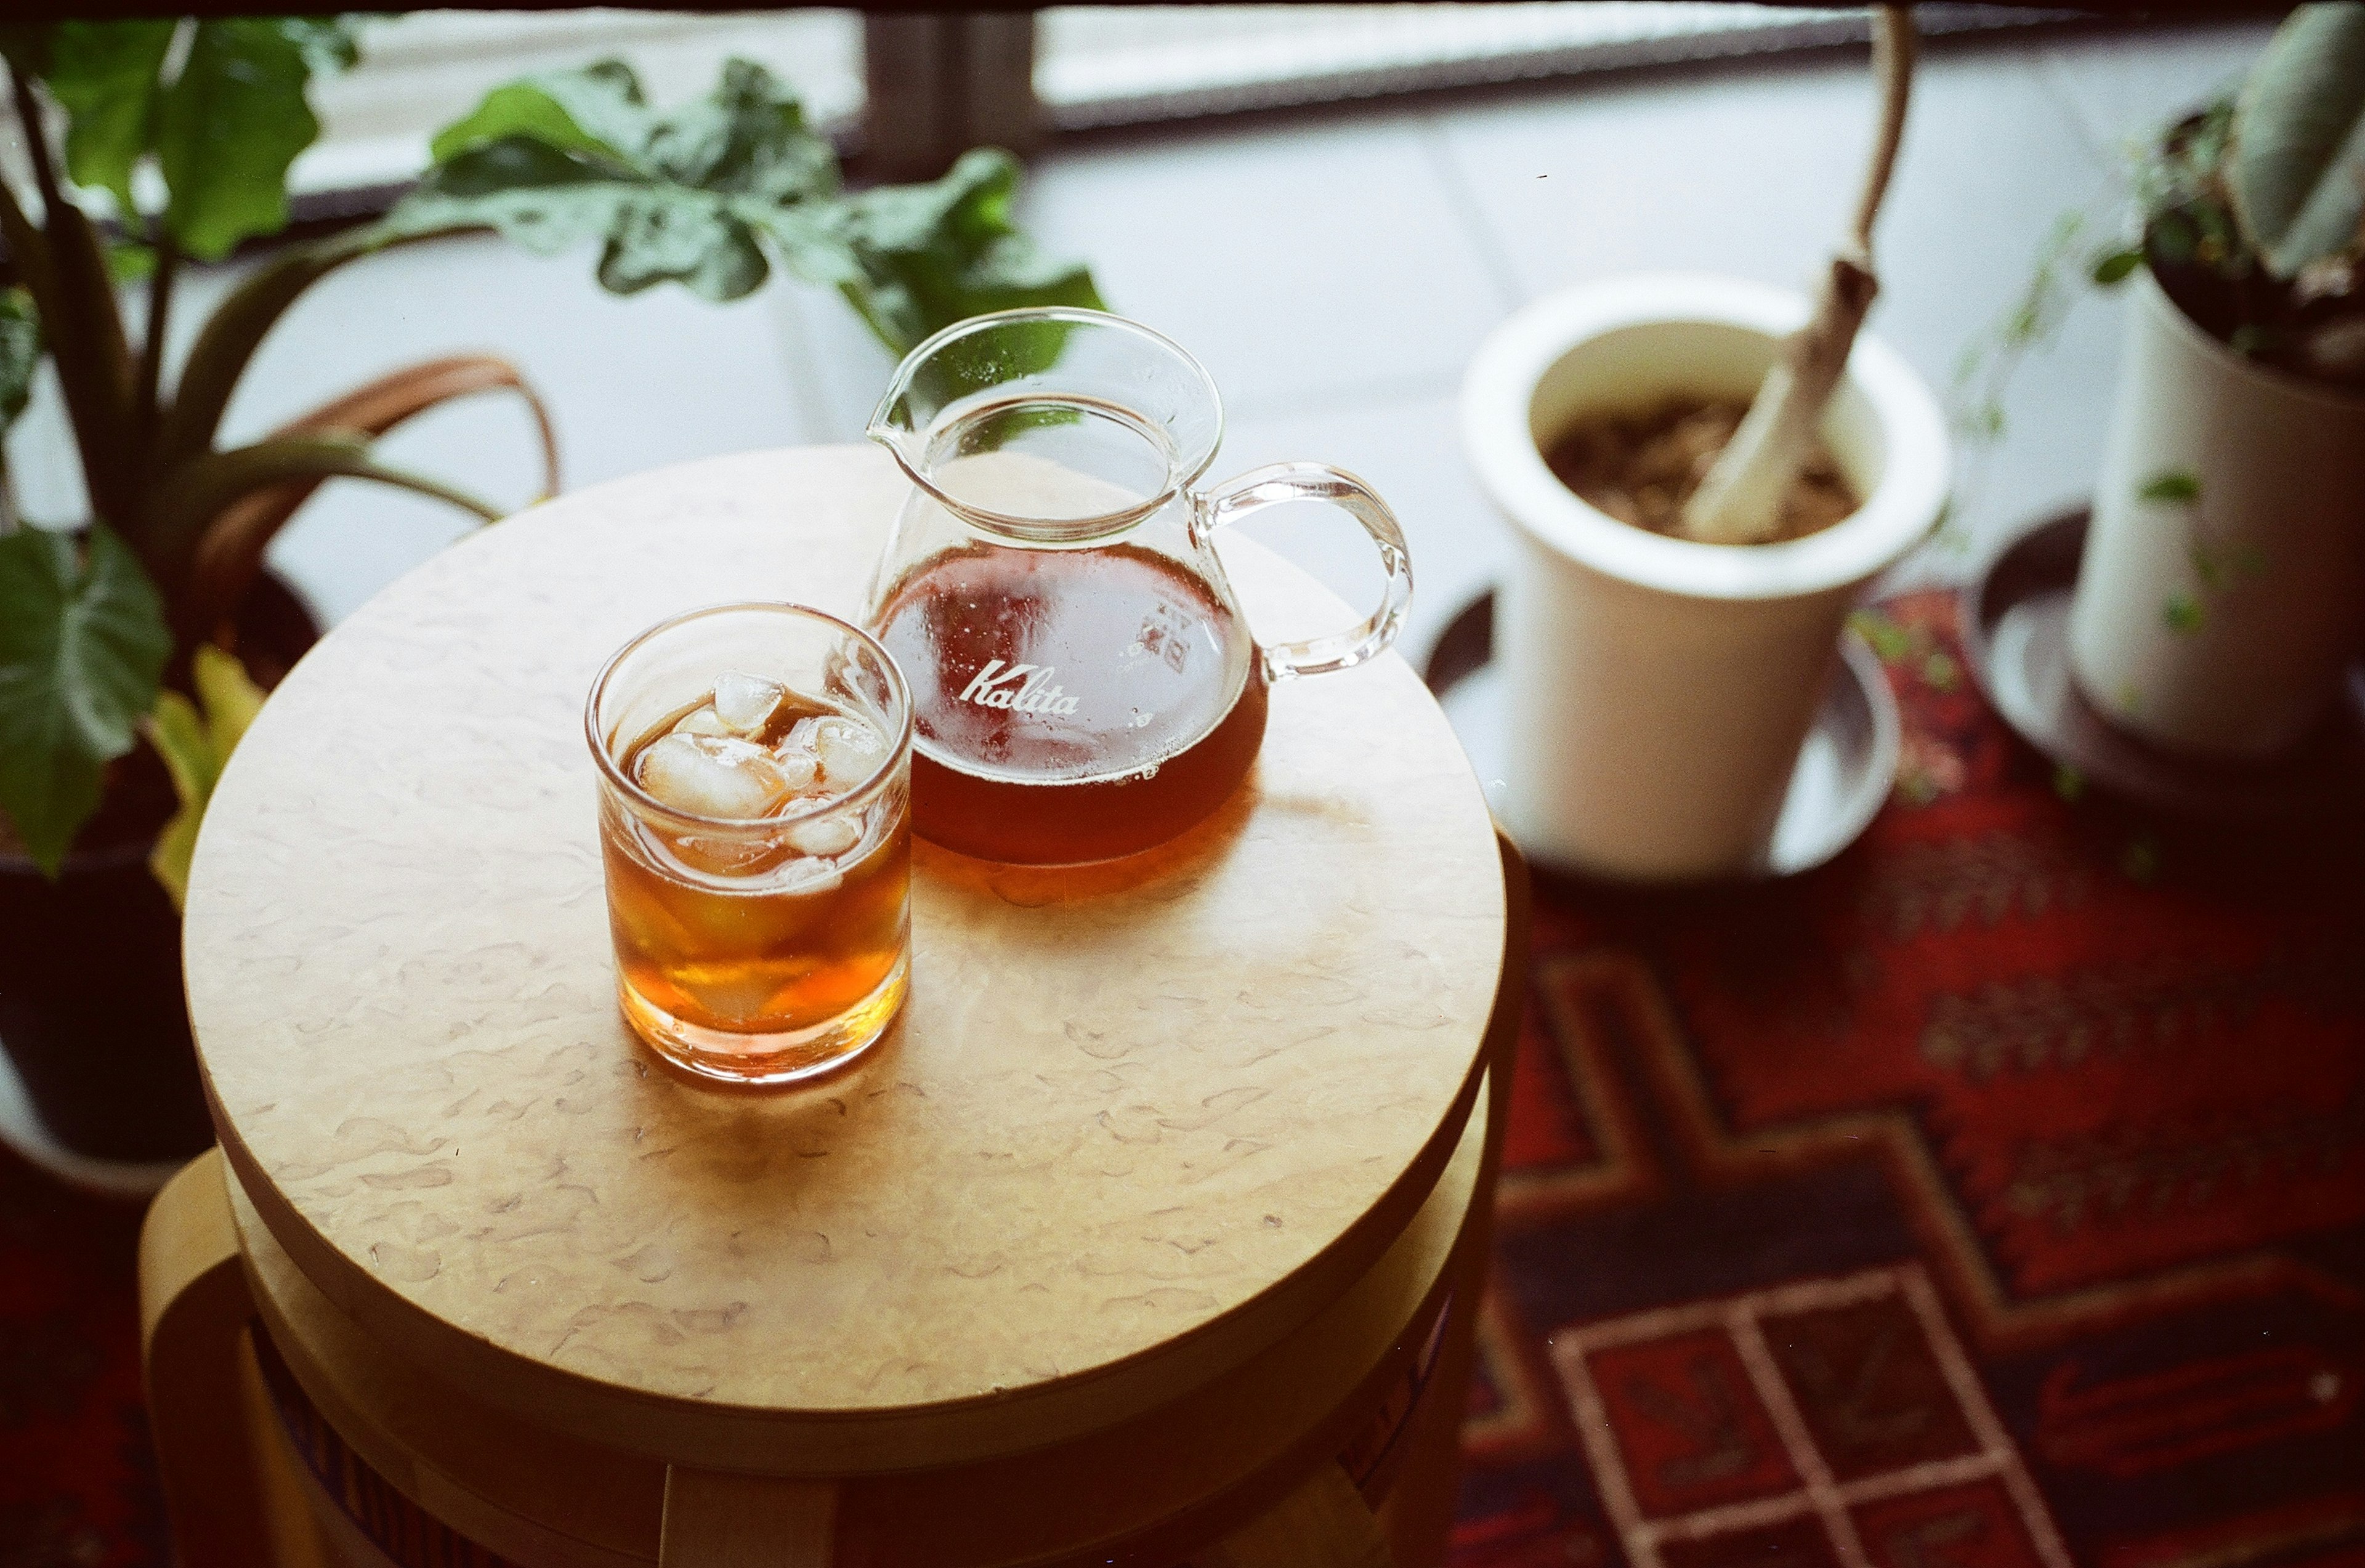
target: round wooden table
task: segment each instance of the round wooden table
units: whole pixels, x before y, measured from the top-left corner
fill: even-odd
[[[1126,863],[1062,871],[993,867],[921,846],[914,863],[913,995],[891,1034],[847,1072],[798,1092],[749,1092],[689,1081],[637,1044],[617,1013],[581,704],[600,663],[647,624],[701,603],[784,598],[853,616],[902,485],[883,453],[809,448],[702,462],[593,487],[483,531],[405,577],[327,637],[275,692],[220,780],[195,859],[185,930],[189,1001],[253,1298],[297,1384],[356,1449],[470,1495],[410,1500],[555,1561],[734,1562],[732,1529],[802,1543],[767,1562],[1044,1562],[1149,1535],[1181,1555],[1239,1519],[1195,1505],[1241,1484],[1169,1457],[1085,1483],[1178,1411],[1218,1432],[1262,1428],[1277,1379],[1361,1389],[1379,1362],[1310,1372],[1311,1335],[1384,1359],[1454,1294],[1445,1259],[1481,1228],[1492,1169],[1479,1103],[1507,940],[1506,879],[1481,792],[1441,715],[1402,660],[1277,688],[1258,768],[1232,803],[1180,841]],[[1253,627],[1266,639],[1348,624],[1350,610],[1252,541],[1227,542],[1226,558]],[[976,1509],[1030,1473],[1115,1490],[1104,1515],[991,1528],[932,1515],[931,1495]],[[1300,1411],[1240,1451],[1282,1453],[1322,1423]],[[507,1463],[543,1477],[471,1484],[463,1472]],[[656,1517],[634,1525],[622,1498],[654,1484]],[[1245,1503],[1288,1493],[1271,1459]],[[557,1520],[570,1488],[605,1498]],[[1337,1316],[1362,1291],[1362,1328]]]

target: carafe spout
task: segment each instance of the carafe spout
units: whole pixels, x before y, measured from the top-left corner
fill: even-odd
[[[915,479],[920,476],[923,466],[920,433],[901,424],[875,418],[867,427],[864,433],[867,438],[890,451],[905,472]]]

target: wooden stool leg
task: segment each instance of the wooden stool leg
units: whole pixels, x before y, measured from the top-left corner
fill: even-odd
[[[702,1471],[677,1465],[667,1470],[663,1506],[658,1568],[829,1568],[833,1555],[837,1487],[832,1483]]]
[[[243,1337],[254,1316],[227,1196],[223,1164],[218,1148],[202,1155],[173,1178],[154,1199],[143,1226],[138,1252],[144,1378],[151,1428],[181,1568],[261,1568],[273,1562],[241,1372],[247,1353]]]
[[[1491,1270],[1493,1208],[1527,991],[1531,888],[1525,861],[1508,836],[1497,833],[1506,893],[1506,934],[1500,978],[1486,1032],[1485,1055],[1488,1066],[1486,1144],[1474,1213],[1452,1260],[1453,1299],[1432,1380],[1406,1439],[1409,1449],[1398,1479],[1380,1512],[1398,1568],[1434,1568],[1444,1562],[1458,1499],[1461,1430],[1466,1404],[1465,1394],[1476,1360],[1476,1325]]]
[[[1393,1568],[1393,1559],[1379,1523],[1343,1471],[1337,1464],[1325,1464],[1305,1484],[1246,1526],[1194,1558],[1189,1568]]]

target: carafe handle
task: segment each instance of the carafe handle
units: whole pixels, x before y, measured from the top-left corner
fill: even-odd
[[[1400,527],[1389,508],[1368,485],[1344,470],[1316,463],[1292,462],[1266,465],[1240,476],[1219,488],[1193,495],[1192,532],[1195,542],[1205,547],[1215,531],[1268,507],[1300,501],[1323,501],[1348,513],[1366,531],[1377,549],[1385,578],[1381,604],[1362,623],[1345,632],[1314,639],[1261,646],[1265,677],[1270,682],[1351,668],[1384,653],[1395,638],[1411,595],[1412,578],[1407,548]]]

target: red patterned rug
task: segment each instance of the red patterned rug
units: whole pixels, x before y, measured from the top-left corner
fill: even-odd
[[[1820,1564],[1891,1568],[2205,1568],[2365,1562],[2365,836],[2356,824],[2290,843],[2164,828],[2083,792],[2011,736],[1967,684],[1949,594],[1894,599],[1874,627],[1906,721],[1897,794],[1863,841],[1821,871],[1763,890],[1653,896],[1540,885],[1530,1008],[1519,1071],[1454,1568]]]
[[[1531,1014],[1523,1044],[1453,1568],[2238,1568],[2365,1562],[2365,830],[2290,845],[2171,832],[2080,792],[2009,736],[1967,685],[1946,594],[1892,600],[1880,628],[1908,737],[1896,798],[1863,842],[1823,870],[1767,889],[1645,897],[1549,882],[1539,888]],[[0,1568],[162,1568],[169,1561],[139,1403],[130,1215],[69,1197],[0,1155]]]

